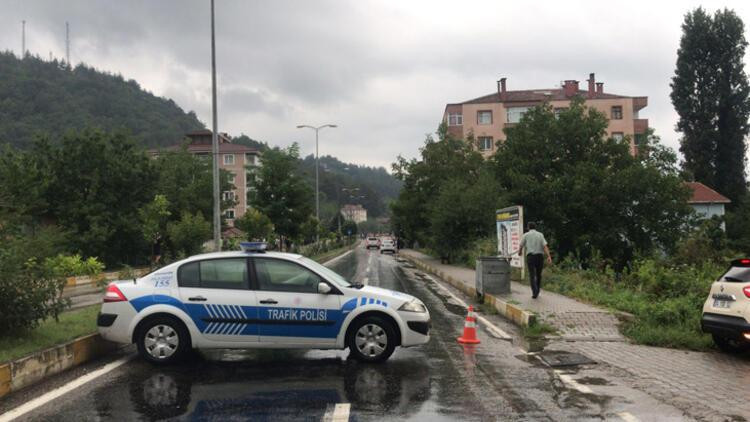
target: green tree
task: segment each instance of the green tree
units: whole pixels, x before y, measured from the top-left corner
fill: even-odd
[[[194,214],[186,211],[182,211],[179,221],[168,222],[167,226],[167,230],[176,258],[186,257],[197,254],[201,252],[203,243],[211,238],[211,224],[203,216],[199,211]]]
[[[300,236],[302,224],[307,221],[312,212],[312,205],[314,201],[314,194],[311,188],[297,173],[298,167],[299,148],[296,143],[286,149],[273,148],[266,151],[263,156],[263,164],[260,168],[252,170],[257,174],[250,180],[253,187],[249,192],[250,202],[261,212],[270,218],[278,235],[282,237],[282,241],[286,239],[296,239]]]
[[[644,139],[641,154],[633,158],[629,151],[629,138],[621,141],[606,137],[607,119],[601,112],[585,107],[582,98],[576,98],[568,109],[556,116],[550,105],[544,105],[530,110],[515,127],[506,129],[507,140],[499,146],[493,162],[497,179],[507,194],[507,204],[524,205],[526,221],[537,221],[560,257],[575,254],[585,260],[594,252],[599,252],[618,267],[628,262],[635,252],[648,253],[658,248],[670,249],[680,235],[691,209],[687,206],[688,192],[678,173],[675,154],[659,144],[659,139],[652,134]]]
[[[727,9],[716,11],[712,17],[699,7],[686,15],[682,27],[683,32],[680,44],[675,72],[671,85],[671,97],[673,105],[680,117],[676,128],[683,133],[680,149],[685,157],[684,167],[695,179],[715,189],[738,203],[746,190],[745,168],[746,138],[750,129],[747,122],[750,115],[750,87],[744,68],[744,59],[747,42],[744,35],[744,24],[737,14]]]
[[[394,175],[403,182],[403,188],[397,200],[391,204],[391,223],[397,235],[408,244],[418,243],[424,246],[433,244],[434,239],[442,238],[443,234],[435,234],[445,228],[432,225],[430,220],[441,219],[436,214],[450,211],[440,210],[436,203],[443,189],[444,195],[441,206],[473,206],[469,204],[448,204],[448,197],[454,193],[459,185],[468,188],[478,180],[486,164],[479,153],[468,143],[450,136],[447,131],[447,127],[444,123],[438,130],[439,142],[435,141],[432,137],[428,137],[420,150],[421,154],[420,159],[407,160],[399,156],[397,162],[393,164]],[[476,231],[472,230],[470,236],[459,236],[463,240],[474,235]],[[449,193],[445,187],[450,183],[454,184]],[[463,215],[459,218],[474,218],[474,216]],[[454,227],[459,227],[463,224],[458,221]],[[460,245],[453,244],[459,250]]]
[[[157,178],[155,191],[165,196],[169,205],[169,210],[174,219],[179,218],[183,211],[194,213],[199,212],[205,216],[213,216],[213,178],[211,168],[211,162],[189,153],[184,147],[176,151],[161,151],[155,162]],[[230,173],[222,169],[220,173],[221,192],[235,189],[230,181]],[[226,209],[234,206],[236,201],[222,197],[221,208]],[[222,226],[224,220],[222,215]]]
[[[270,241],[273,235],[274,227],[269,217],[254,208],[249,208],[243,216],[235,220],[234,224],[238,229],[244,231],[248,240],[263,240]]]
[[[108,265],[135,261],[144,256],[147,249],[139,225],[139,209],[153,198],[155,174],[151,160],[122,133],[107,133],[97,130],[87,130],[77,133],[69,132],[59,144],[53,145],[43,140],[35,143],[33,147],[27,154],[36,161],[36,168],[48,168],[44,197],[48,206],[42,216],[71,232],[69,247],[72,252],[78,252],[85,256],[98,256]]]
[[[153,201],[143,206],[139,211],[141,230],[145,240],[151,244],[157,241],[158,237],[163,236],[166,232],[166,225],[171,214],[169,210],[169,203],[164,195],[158,194],[154,196]]]

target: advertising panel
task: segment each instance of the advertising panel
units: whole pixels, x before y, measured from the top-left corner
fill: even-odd
[[[504,257],[510,257],[510,254],[518,249],[523,233],[523,206],[513,206],[505,208],[496,211],[498,255]],[[518,255],[511,256],[511,266],[520,268],[524,268],[524,260]]]

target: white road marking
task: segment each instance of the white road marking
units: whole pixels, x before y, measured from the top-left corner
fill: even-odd
[[[626,422],[639,422],[639,419],[630,413],[628,412],[618,412],[620,413],[615,414]]]
[[[0,416],[0,422],[7,422],[19,417],[87,383],[97,378],[110,372],[131,360],[135,355],[131,355],[107,364],[100,368],[94,371],[75,379],[60,387],[50,391],[22,405],[11,410]]]
[[[582,393],[587,394],[593,394],[593,391],[588,387],[584,385],[580,384],[569,375],[563,373],[559,370],[554,370],[555,374],[559,377],[561,381],[569,387],[574,389]]]
[[[510,335],[484,317],[478,315],[477,319],[492,335],[501,339],[508,340],[513,339]],[[468,304],[454,294],[439,282],[433,278],[429,276],[425,275],[424,278],[432,281],[455,301],[459,303],[463,308],[468,308]]]
[[[340,255],[329,260],[322,264],[322,265],[326,266],[344,257],[353,252],[354,249],[352,249]]]
[[[337,403],[331,410],[330,405],[323,417],[323,422],[346,422],[349,420],[350,410],[350,403]]]

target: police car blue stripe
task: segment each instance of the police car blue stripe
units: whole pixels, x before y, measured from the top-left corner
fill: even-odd
[[[220,305],[215,305],[215,310],[219,316],[219,317],[224,318],[226,318]]]
[[[375,303],[375,299],[374,298],[370,298],[369,300],[369,304],[373,304]]]
[[[232,316],[235,319],[239,319],[239,316],[236,312],[235,306],[229,305],[227,308],[229,312]]]
[[[360,306],[362,306],[366,304],[367,300],[366,296],[361,298]]]

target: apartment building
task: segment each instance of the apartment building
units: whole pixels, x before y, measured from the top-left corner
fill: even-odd
[[[246,146],[232,143],[231,137],[225,133],[219,133],[218,137],[219,145],[219,168],[231,172],[230,181],[236,186],[234,190],[222,192],[222,198],[227,199],[234,199],[237,204],[232,208],[223,210],[228,225],[233,227],[234,219],[242,217],[248,208],[247,193],[250,186],[249,181],[253,178],[250,168],[260,165],[260,150]],[[208,130],[197,130],[184,135],[188,141],[186,147],[189,152],[201,158],[210,160],[212,152],[212,132]],[[148,152],[156,157],[161,151],[182,149],[183,144],[178,144],[162,149],[153,149]]]
[[[340,212],[344,219],[353,221],[358,224],[367,220],[367,211],[362,205],[358,204],[346,204],[341,208]]]
[[[585,100],[586,106],[594,108],[605,114],[608,119],[607,135],[619,139],[630,136],[631,152],[635,153],[640,136],[646,133],[648,126],[648,119],[639,118],[639,112],[648,105],[648,96],[628,96],[604,92],[604,83],[595,81],[595,73],[589,75],[587,90],[581,90],[577,80],[565,80],[559,88],[518,90],[507,90],[507,77],[497,81],[497,91],[487,95],[460,103],[446,104],[443,121],[447,123],[449,133],[461,139],[467,139],[469,135],[473,135],[479,149],[485,157],[492,155],[496,149],[496,142],[506,140],[504,129],[518,123],[526,111],[547,101],[557,112],[567,108],[574,97],[579,96]]]

